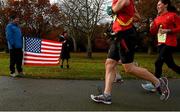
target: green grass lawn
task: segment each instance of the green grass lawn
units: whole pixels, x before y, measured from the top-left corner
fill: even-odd
[[[25,75],[25,77],[34,78],[52,78],[71,79],[84,79],[88,80],[92,79],[94,80],[99,79],[103,80],[104,79],[105,69],[104,65],[106,57],[106,53],[93,53],[93,58],[91,59],[87,59],[86,57],[86,53],[71,53],[71,58],[69,64],[70,62],[70,67],[68,70],[67,68],[61,69],[60,66],[49,66],[37,67],[25,66],[23,67]],[[141,53],[137,53],[135,56],[135,61],[137,61],[139,65],[146,68],[152,72],[154,72],[154,62],[156,58],[156,55],[149,55]],[[3,75],[8,76],[9,74],[9,54],[1,53],[0,54],[0,75]],[[165,75],[166,76],[170,78],[180,78],[180,75],[177,74],[171,70],[165,65],[163,67],[163,72]],[[123,77],[127,79],[132,78],[136,78],[133,76],[125,74],[124,70],[123,70],[121,65],[119,65],[119,70]],[[180,65],[180,54],[176,53],[175,55],[174,53],[174,57],[176,64]],[[66,66],[66,61],[65,64]]]

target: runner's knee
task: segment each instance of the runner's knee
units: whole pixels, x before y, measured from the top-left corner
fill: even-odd
[[[107,59],[105,63],[106,70],[108,68],[114,68],[116,66],[117,62],[115,60]]]

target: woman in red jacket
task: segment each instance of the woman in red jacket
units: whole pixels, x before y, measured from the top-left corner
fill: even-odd
[[[176,9],[175,7],[171,5],[171,1],[169,0],[159,0],[157,7],[158,15],[151,24],[150,26],[150,30],[151,34],[156,35],[157,35],[158,45],[158,52],[159,54],[155,63],[155,75],[158,79],[159,78],[162,76],[162,69],[163,63],[166,63],[169,68],[170,68],[177,73],[180,74],[180,66],[176,65],[172,56],[172,53],[174,49],[177,45],[177,33],[179,33],[180,31],[180,18],[176,13]],[[147,90],[150,91],[155,91],[155,89],[153,85],[148,83],[149,84],[142,84],[142,87]]]

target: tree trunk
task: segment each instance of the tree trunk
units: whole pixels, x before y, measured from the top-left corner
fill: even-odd
[[[88,35],[88,39],[87,52],[87,58],[92,58],[92,49],[91,40],[89,36]]]
[[[74,52],[77,52],[77,46],[76,41],[74,37],[72,37],[73,42],[73,46]]]

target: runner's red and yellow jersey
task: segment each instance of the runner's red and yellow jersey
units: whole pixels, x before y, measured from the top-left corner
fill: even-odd
[[[124,23],[129,23],[127,22],[131,20],[129,19],[132,19],[134,15],[135,11],[134,5],[134,1],[132,0],[130,0],[130,4],[129,5],[125,7],[116,14],[117,18],[123,22]],[[114,32],[124,31],[131,28],[132,26],[132,21],[130,24],[126,25],[119,25],[121,24],[117,21],[119,20],[115,20],[113,24],[112,29]],[[114,4],[116,4],[118,0],[113,0],[112,7],[116,5]]]
[[[163,14],[158,16],[159,17],[156,17],[151,28],[150,29],[151,34],[156,35],[157,35],[159,28],[160,25],[162,25],[162,29],[171,29],[172,31],[171,33],[167,33],[167,36],[164,44],[165,44],[169,46],[175,46],[173,47],[177,46],[177,33],[180,32],[180,17],[175,13],[171,12],[167,12]],[[159,41],[158,44],[161,44]]]

